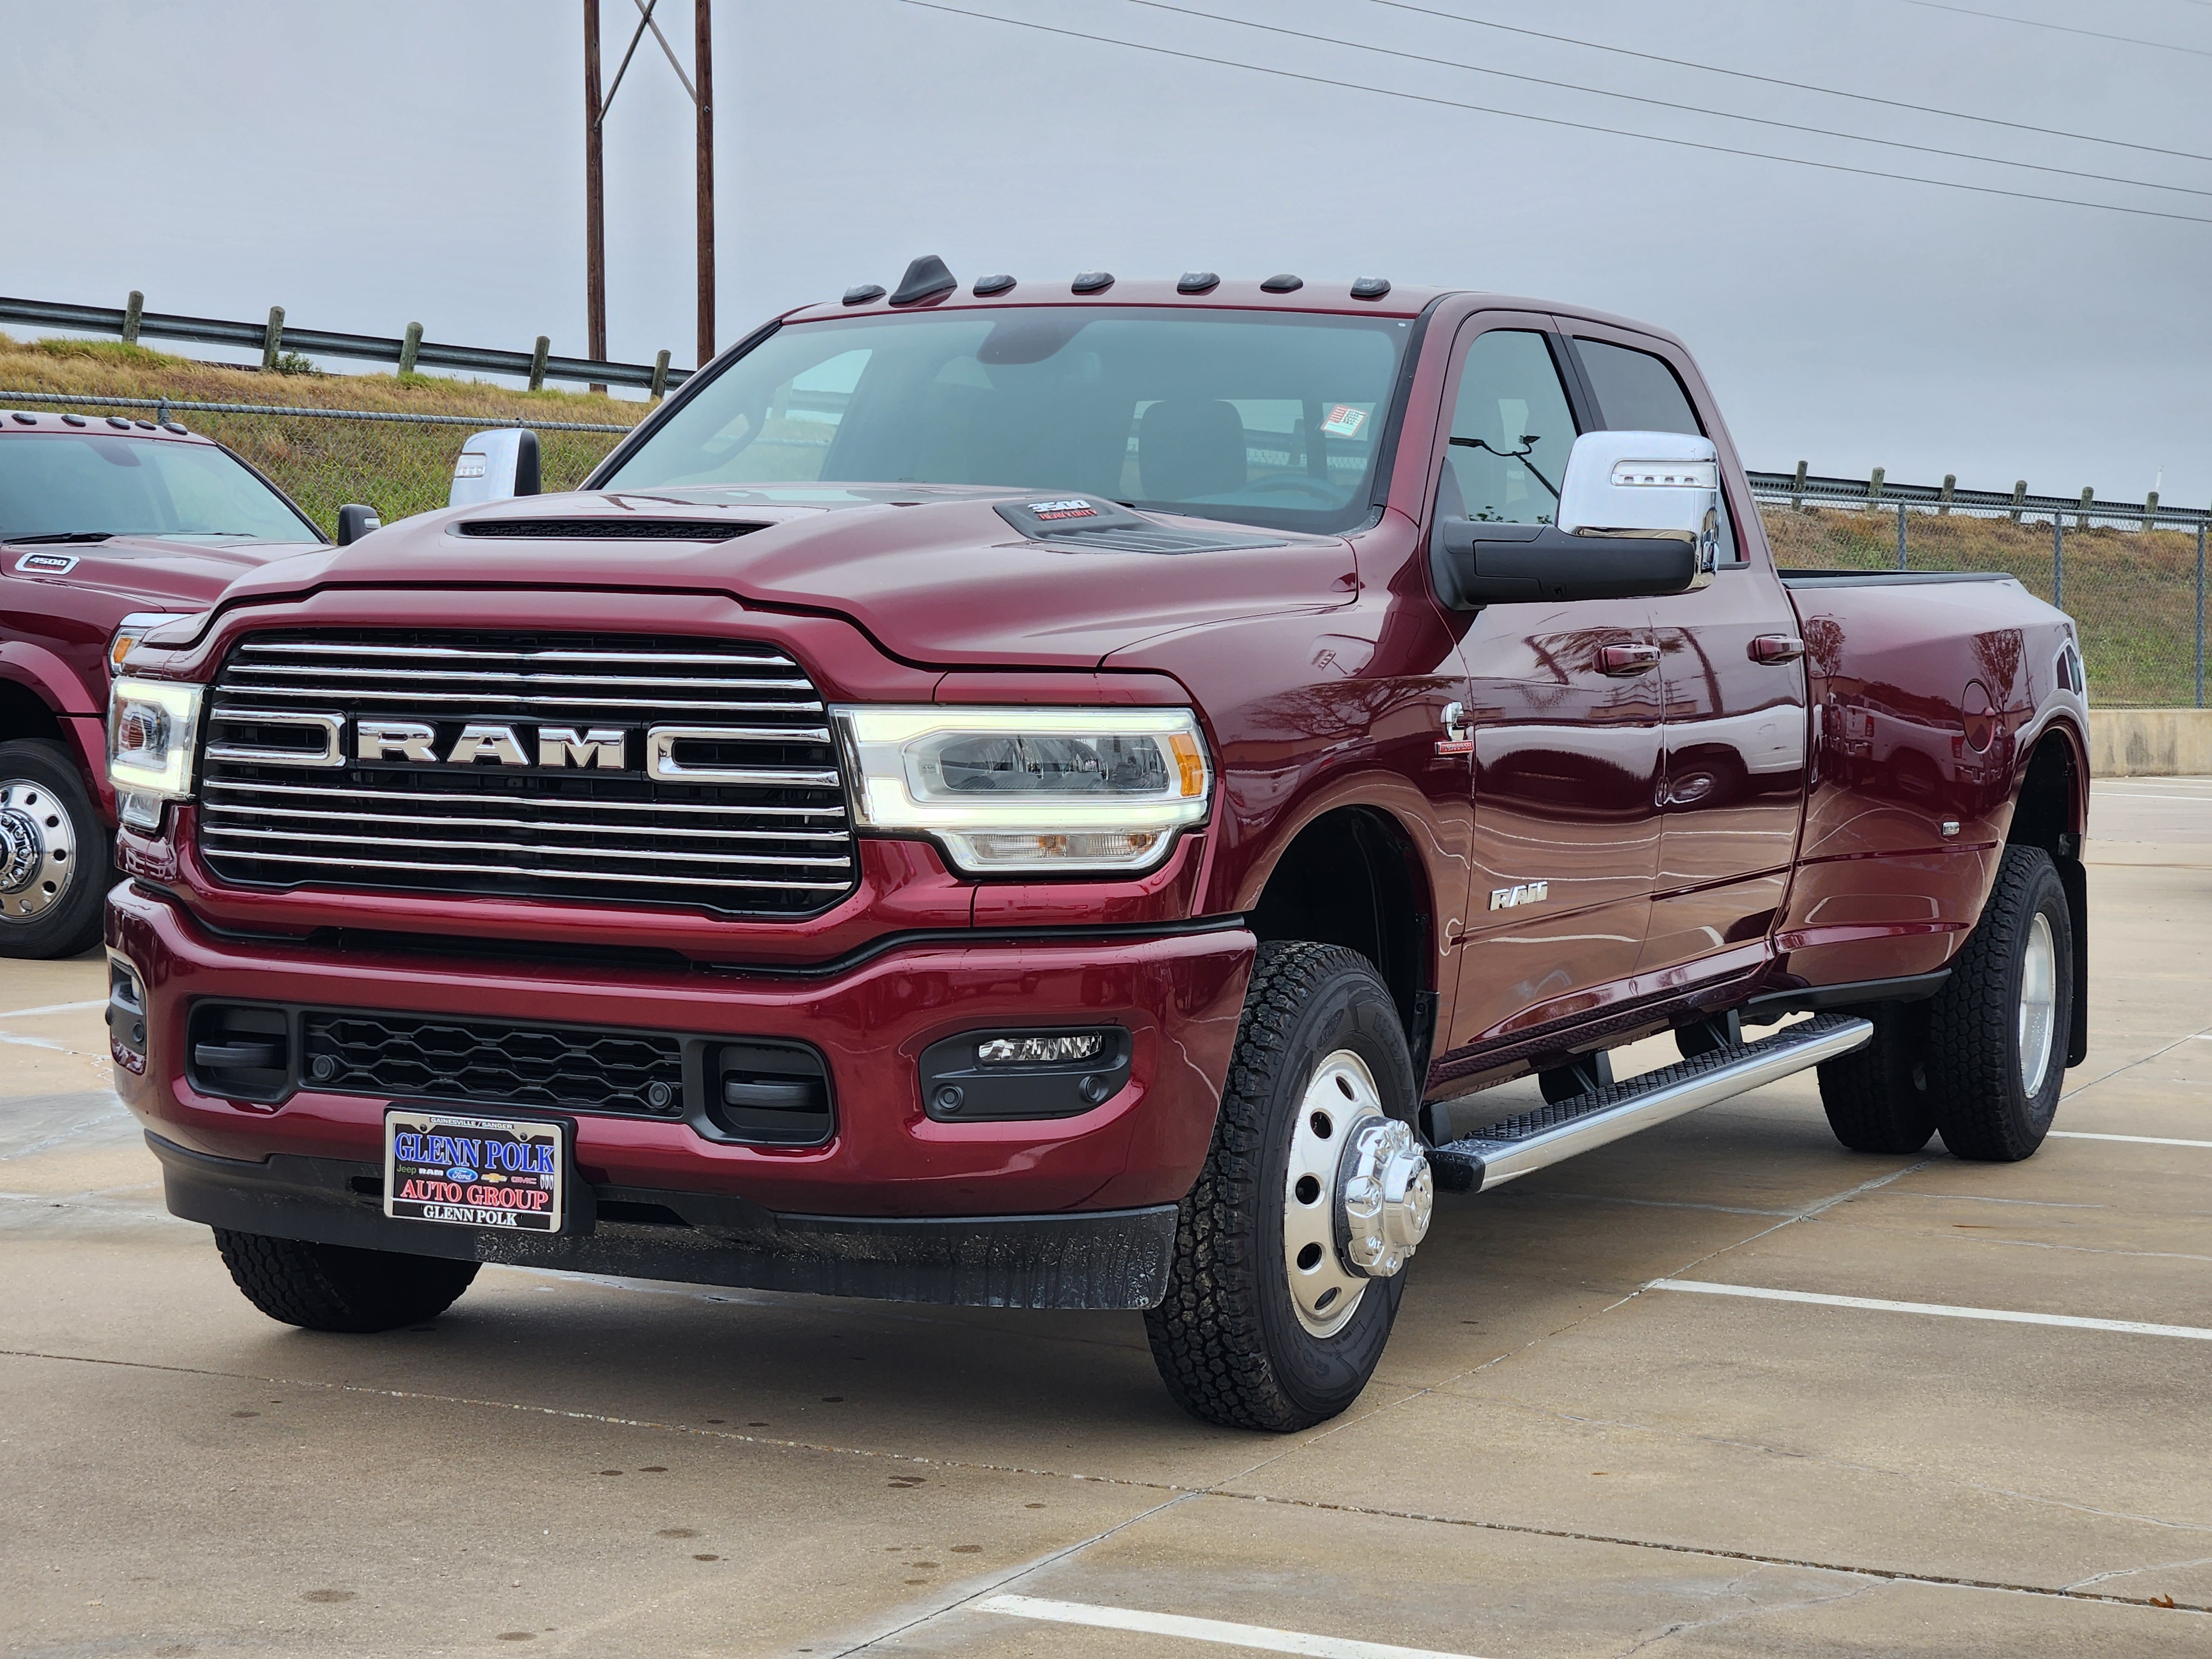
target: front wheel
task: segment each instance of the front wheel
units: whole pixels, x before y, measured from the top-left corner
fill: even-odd
[[[477,1262],[408,1255],[238,1232],[216,1228],[215,1241],[236,1285],[255,1307],[272,1319],[311,1330],[353,1334],[375,1333],[421,1323],[443,1312],[471,1283],[478,1270]]]
[[[1146,1318],[1153,1355],[1167,1389],[1194,1417],[1226,1426],[1289,1432],[1340,1414],[1363,1392],[1379,1363],[1402,1291],[1402,1266],[1427,1231],[1434,1188],[1413,1124],[1419,1101],[1403,1030],[1389,992],[1365,958],[1343,947],[1281,942],[1260,948],[1207,1158],[1181,1211],[1167,1296]]]

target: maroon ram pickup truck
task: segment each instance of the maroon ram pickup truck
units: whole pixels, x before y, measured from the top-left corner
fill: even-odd
[[[270,558],[323,544],[323,536],[276,487],[226,448],[174,422],[25,410],[0,410],[0,957],[46,957],[78,954],[99,944],[115,815],[106,775],[103,724],[112,665],[145,627],[210,606],[233,577]]]
[[[2010,580],[1778,572],[1722,417],[1684,347],[1654,328],[1526,300],[1358,283],[955,280],[926,258],[901,283],[778,318],[689,381],[573,494],[486,500],[263,567],[131,652],[111,712],[123,872],[108,910],[114,1060],[181,1216],[209,1224],[240,1288],[271,1316],[320,1330],[376,1330],[435,1316],[487,1261],[856,1296],[1021,1307],[1142,1310],[1169,1390],[1204,1419],[1282,1431],[1342,1411],[1373,1374],[1439,1189],[1469,1193],[1809,1066],[1845,1147],[2009,1161],[2035,1151],[2082,1045],[2086,707],[2072,623]],[[1671,1029],[1681,1063],[1616,1080],[1609,1051]],[[1547,1106],[1485,1110],[1485,1087],[1534,1072]]]

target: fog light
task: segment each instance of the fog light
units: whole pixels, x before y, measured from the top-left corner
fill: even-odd
[[[966,1123],[1076,1116],[1104,1105],[1132,1081],[1132,1034],[1119,1026],[1085,1030],[985,1030],[945,1038],[923,1051],[918,1070],[921,1103],[929,1119]]]
[[[1103,1032],[1027,1037],[999,1036],[978,1043],[976,1060],[985,1065],[1049,1063],[1091,1060],[1103,1051],[1106,1039]]]

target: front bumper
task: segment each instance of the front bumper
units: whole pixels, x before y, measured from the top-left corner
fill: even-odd
[[[146,1127],[168,1146],[232,1166],[286,1158],[380,1167],[385,1097],[319,1091],[307,1085],[273,1104],[222,1098],[195,1090],[185,1068],[187,1018],[195,1000],[211,997],[362,1010],[805,1041],[825,1057],[837,1104],[835,1135],[818,1147],[752,1146],[708,1139],[685,1122],[570,1110],[578,1179],[591,1187],[741,1201],[766,1214],[888,1221],[1142,1210],[1178,1202],[1194,1179],[1207,1148],[1255,944],[1241,925],[1132,937],[1079,934],[908,942],[826,976],[455,957],[217,936],[167,896],[127,883],[111,895],[107,941],[139,974],[146,995],[143,1072],[118,1066],[118,1090]],[[1131,1036],[1128,1080],[1113,1097],[1079,1115],[1041,1121],[933,1121],[920,1099],[918,1059],[932,1042],[979,1028],[1066,1026],[1077,1022],[1121,1024]]]
[[[162,1164],[171,1212],[216,1228],[356,1248],[535,1267],[895,1301],[1080,1310],[1135,1310],[1153,1307],[1164,1297],[1178,1212],[1175,1205],[1044,1215],[878,1219],[774,1214],[738,1198],[595,1184],[578,1190],[580,1212],[562,1235],[526,1235],[393,1220],[381,1212],[381,1165],[276,1154],[259,1162],[217,1158],[191,1152],[149,1132],[146,1140]]]

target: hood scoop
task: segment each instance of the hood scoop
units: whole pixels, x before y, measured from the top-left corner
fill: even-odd
[[[1176,554],[1284,545],[1281,538],[1231,532],[1195,531],[1163,526],[1106,501],[1087,496],[1067,496],[1055,499],[994,504],[996,513],[1024,538],[1065,550]]]
[[[721,542],[770,526],[763,523],[714,520],[653,519],[611,516],[607,517],[495,519],[462,520],[453,527],[455,534],[471,538],[510,539],[564,539]]]

